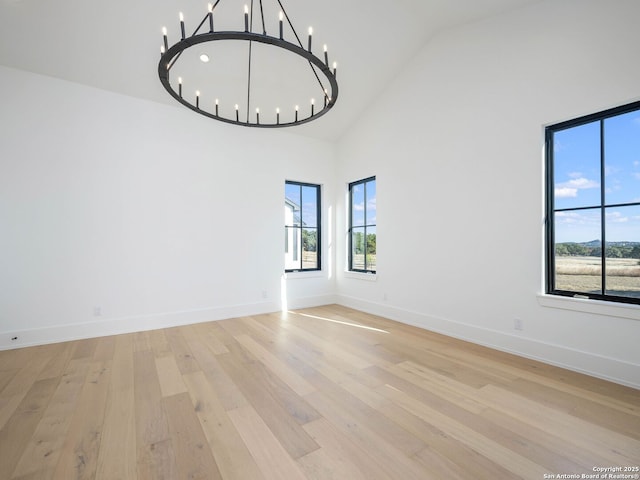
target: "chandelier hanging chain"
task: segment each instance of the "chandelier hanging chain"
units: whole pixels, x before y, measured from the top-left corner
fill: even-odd
[[[248,54],[248,63],[247,86],[247,96],[246,117],[248,123],[249,121],[250,104],[251,90],[251,76],[252,54],[252,50],[253,42],[249,39]],[[251,7],[250,16],[249,31],[253,31],[253,14],[254,0],[251,0]],[[262,9],[262,5],[260,1],[261,7]]]
[[[181,39],[169,48],[167,37],[167,29],[163,27],[163,38],[164,44],[161,48],[161,57],[158,69],[160,80],[164,87],[175,99],[195,112],[221,121],[238,125],[256,127],[281,127],[297,125],[309,122],[328,112],[335,104],[338,94],[338,86],[336,80],[337,63],[333,62],[333,72],[329,67],[326,44],[324,48],[324,62],[312,52],[312,29],[309,27],[309,37],[308,48],[305,49],[281,1],[276,0],[281,9],[280,16],[279,36],[268,36],[266,27],[263,2],[259,0],[260,18],[262,25],[262,35],[253,31],[254,9],[255,1],[251,0],[250,22],[248,12],[248,6],[245,4],[245,30],[215,31],[213,13],[222,0],[216,0],[214,4],[209,3],[208,12],[190,37],[185,36],[184,14],[180,13],[180,25]],[[215,102],[215,114],[200,105],[200,91],[196,90],[194,103],[183,96],[183,84],[182,77],[178,77],[177,92],[171,84],[169,74],[186,49],[199,44],[223,40],[241,40],[249,42],[248,51],[246,120],[241,122],[238,113],[238,105],[235,106],[235,119],[219,114],[218,98]],[[283,49],[302,57],[307,61],[322,91],[325,105],[316,112],[314,108],[314,101],[312,97],[310,115],[299,118],[297,104],[295,108],[295,121],[280,122],[280,108],[276,108],[276,122],[260,122],[260,109],[256,108],[256,118],[255,123],[250,120],[252,93],[252,65],[253,42],[256,42]],[[285,40],[283,34],[283,21],[285,17],[290,28],[297,41],[298,45]],[[319,75],[320,71],[330,83],[331,94],[327,91]],[[199,33],[208,18],[209,22],[209,33]],[[209,60],[201,58],[204,63]]]

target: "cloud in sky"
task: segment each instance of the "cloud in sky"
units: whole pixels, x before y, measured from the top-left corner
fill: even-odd
[[[580,178],[576,178],[569,181],[564,184],[569,187],[573,187],[579,189],[599,188],[599,183],[595,181],[582,177]]]
[[[574,212],[556,212],[555,216],[557,221],[564,224],[568,224],[577,223],[579,219],[580,215],[578,213]]]
[[[569,225],[594,225],[599,224],[599,216],[591,214],[592,215],[584,214],[579,212],[571,211],[564,212],[556,212],[555,215],[556,219],[560,224]]]
[[[554,190],[556,198],[575,198],[578,194],[578,190],[584,189],[599,188],[599,183],[579,175],[578,172],[568,174],[572,179],[566,182],[557,183]]]
[[[573,198],[577,197],[577,190],[576,188],[572,188],[564,187],[560,188],[556,187],[554,190],[555,197],[558,198]]]
[[[612,212],[606,213],[606,218],[608,222],[617,223],[625,223],[629,221],[629,218],[618,211],[614,211]]]

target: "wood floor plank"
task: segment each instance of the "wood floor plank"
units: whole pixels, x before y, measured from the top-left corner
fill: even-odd
[[[165,330],[153,330],[148,332],[148,338],[152,348],[156,357],[163,357],[172,354],[172,352],[166,337],[166,333]]]
[[[35,356],[42,356],[40,357],[48,356],[44,351],[40,350],[36,347],[27,347],[23,348],[4,350],[0,350],[0,369],[21,369],[29,359]]]
[[[246,334],[236,336],[238,342],[258,359],[271,371],[290,387],[293,391],[302,396],[315,391],[315,387],[308,382],[276,357],[269,352],[257,342]]]
[[[165,330],[167,341],[178,366],[180,373],[183,374],[194,372],[199,370],[200,368],[194,358],[186,340],[185,339],[182,332],[189,329],[185,328],[173,328]]]
[[[605,428],[614,430],[640,441],[640,416],[616,407],[602,404],[593,400],[590,395],[585,397],[550,387],[546,384],[542,385],[527,379],[518,379],[510,383],[510,390],[548,407],[565,412],[589,422],[593,422]]]
[[[541,428],[569,442],[575,443],[583,448],[607,459],[612,465],[627,465],[632,464],[640,459],[640,441],[634,439],[573,416],[542,405],[517,394],[506,391],[498,387],[489,385],[481,389],[478,397],[497,409],[507,412],[514,417]]]
[[[434,479],[461,480],[466,480],[472,478],[501,478],[495,474],[487,475],[482,474],[477,468],[472,474],[465,471],[461,466],[440,453],[429,447],[427,447],[412,457],[412,458],[421,464],[424,468]],[[511,476],[507,471],[506,476]]]
[[[607,458],[596,453],[579,448],[574,444],[547,431],[515,418],[503,411],[499,411],[489,408],[480,415],[492,423],[519,435],[525,432],[527,441],[543,446],[550,452],[545,459],[551,467],[549,471],[574,473],[587,472],[595,465],[604,465],[609,463]]]
[[[210,349],[215,356],[229,352],[219,335],[220,329],[215,329],[215,322],[208,322],[206,323],[198,324],[187,326],[182,329],[184,337],[189,345],[196,340],[202,341]]]
[[[369,367],[373,364],[368,358],[364,358],[357,349],[346,349],[339,346],[334,343],[330,343],[323,348],[322,353],[323,358],[334,360],[341,365],[344,370],[348,371],[352,369],[357,370]],[[286,328],[281,327],[280,324],[285,324],[285,322],[278,322],[273,327],[277,332],[277,338],[286,340],[288,344],[294,344],[309,346],[315,345],[321,340],[319,337],[300,327],[294,322],[286,322]],[[249,318],[253,325],[260,326],[265,323],[258,322],[255,318]],[[283,331],[286,335],[283,339]]]
[[[71,356],[71,359],[75,360],[83,358],[88,358],[93,357],[96,348],[99,341],[97,338],[88,338],[90,339],[79,340],[74,342],[73,348],[73,352]]]
[[[152,351],[152,347],[149,332],[147,331],[143,331],[141,332],[137,332],[133,334],[133,349],[134,353],[149,351]]]
[[[448,435],[437,428],[394,403],[390,402],[380,407],[379,412],[392,420],[423,441],[428,447],[411,457],[423,465],[426,459],[434,460],[436,465],[443,467],[449,465],[448,473],[454,477],[460,476],[464,478],[475,479],[511,478],[514,474],[460,441]],[[446,474],[440,478],[447,478]]]
[[[155,359],[156,368],[163,397],[169,397],[181,393],[187,392],[183,379],[175,358],[173,355],[160,357]]]
[[[393,478],[377,467],[368,452],[356,444],[325,418],[321,418],[304,426],[305,429],[322,448],[299,459],[298,462],[310,478],[322,480],[326,479],[337,480],[341,479],[366,480],[374,479],[389,480]]]
[[[337,314],[327,314],[324,309],[307,309],[303,311],[288,311],[280,321],[281,328],[286,329],[290,326],[301,327],[306,332],[320,338],[331,341],[331,343],[344,349],[347,344],[349,349],[356,349],[360,353],[369,351],[371,347],[375,347],[389,332],[384,326],[380,328],[369,321],[363,321],[356,319],[353,315],[349,317]],[[388,361],[394,364],[402,359],[382,350],[373,358],[373,362]]]
[[[224,407],[215,390],[204,373],[200,371],[185,375],[185,381],[188,386],[193,406],[204,433],[211,448],[217,465],[223,478],[238,480],[264,480],[262,474],[235,427],[228,416]]]
[[[265,480],[306,480],[306,477],[298,465],[289,455],[270,430],[260,415],[250,406],[229,411],[228,414],[259,468]]]
[[[425,367],[417,364],[411,361],[407,361],[391,367],[385,367],[392,373],[411,382],[420,387],[426,388],[431,392],[473,413],[479,414],[486,409],[486,405],[479,402],[474,399],[477,389],[438,373],[434,371],[429,367]]]
[[[111,361],[91,363],[77,403],[73,412],[70,425],[60,452],[60,457],[52,477],[55,480],[65,480],[69,479],[88,480],[95,478],[98,454],[101,440],[109,381],[111,372]],[[85,355],[78,358],[86,358]]]
[[[149,344],[149,349],[138,350],[134,354],[134,383],[135,421],[137,460],[137,474],[139,480],[156,479],[172,480],[177,477],[177,472],[172,444],[166,416],[161,400],[162,395],[153,351]]]
[[[367,423],[355,421],[338,403],[327,397],[321,390],[305,396],[307,400],[328,420],[353,442],[366,451],[371,452],[370,461],[391,478],[416,479],[423,478],[424,472],[419,465],[398,448],[390,441],[374,431]]]
[[[13,473],[13,477],[20,477],[28,474],[32,475],[38,472],[38,477],[44,480],[52,477],[54,469],[58,462],[69,426],[76,407],[78,398],[84,384],[89,364],[80,360],[71,360],[61,378],[57,388],[50,400],[46,410],[35,431],[24,451]]]
[[[0,394],[0,428],[2,428],[14,413],[25,397],[27,393],[39,377],[41,371],[49,361],[49,356],[33,356],[27,359],[22,367],[7,384]]]
[[[381,390],[400,406],[420,418],[430,423],[443,432],[470,447],[510,471],[513,475],[528,478],[544,478],[545,474],[549,472],[549,468],[539,465],[492,440],[456,420],[441,413],[435,409],[415,399],[403,392],[391,386],[385,386]]]
[[[133,341],[131,335],[121,335],[116,338],[112,368],[108,391],[103,432],[101,440],[96,471],[96,480],[137,480],[136,463],[135,414],[134,396]]]
[[[222,479],[220,472],[215,461],[210,447],[203,432],[188,394],[181,393],[168,397],[164,397],[162,401],[167,417],[172,440],[172,446],[175,454],[176,470],[176,478],[198,480],[218,480]]]
[[[5,369],[0,370],[0,397],[2,396],[2,392],[7,385],[15,376],[19,372],[20,368],[11,368]]]
[[[102,337],[98,339],[98,343],[94,352],[93,361],[98,361],[107,362],[112,360],[114,355],[115,345],[116,336],[111,336],[107,337]]]
[[[427,446],[422,440],[383,415],[379,415],[379,411],[363,402],[360,397],[353,395],[341,385],[337,385],[330,381],[318,382],[317,385],[327,400],[331,401],[333,405],[341,410],[343,418],[349,418],[354,424],[363,425],[390,444],[404,455],[410,457]],[[369,389],[363,386],[362,391]],[[379,398],[384,398],[381,394]]]
[[[40,373],[37,379],[55,378],[59,378],[63,373],[66,368],[68,363],[71,359],[76,343],[74,342],[66,342],[64,343],[51,345],[49,349],[56,349],[51,351],[50,360]]]
[[[10,479],[16,466],[33,435],[59,383],[59,379],[50,378],[37,381],[31,385],[21,398],[21,402],[17,405],[15,410],[0,430],[0,479]]]
[[[243,357],[244,351],[238,347],[232,349],[230,354],[220,356],[219,361],[229,376],[240,389],[247,400],[263,419],[274,435],[290,456],[295,459],[317,449],[317,445],[301,426],[300,418],[305,418],[297,412],[303,411],[302,415],[317,419],[317,412],[304,414],[313,410],[301,399],[299,400],[300,410],[294,410],[295,417],[286,408],[286,402],[282,401],[266,379],[272,373],[247,354]],[[258,365],[251,366],[252,362]],[[252,369],[257,371],[252,374]]]
[[[231,380],[226,372],[220,364],[217,358],[209,348],[199,339],[193,339],[190,343],[190,347],[196,359],[202,370],[211,384],[216,386],[216,392],[225,409],[228,410],[239,408],[249,404],[243,394],[236,384]]]

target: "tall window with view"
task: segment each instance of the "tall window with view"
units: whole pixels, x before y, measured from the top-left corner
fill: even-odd
[[[321,265],[320,192],[320,185],[311,184],[289,181],[285,181],[285,190],[284,214],[285,218],[285,271],[289,272],[300,271],[321,270]]]
[[[371,177],[349,184],[349,270],[364,273],[376,273],[377,263],[376,232],[377,213],[376,208],[376,177]]]
[[[629,303],[640,303],[640,101],[635,103],[551,126],[546,128],[547,184],[547,293]]]

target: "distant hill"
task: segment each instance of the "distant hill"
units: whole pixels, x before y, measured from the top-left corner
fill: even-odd
[[[636,246],[640,246],[640,242],[624,241],[615,241],[613,242],[605,242],[606,247],[607,246],[628,247],[632,248]],[[600,240],[592,240],[587,242],[564,242],[564,244],[572,243],[590,248],[602,246]]]
[[[589,256],[602,257],[602,251],[601,243],[598,239],[586,242],[570,242],[556,243],[555,248],[556,255],[563,256]],[[636,258],[640,259],[640,242],[624,241],[618,241],[614,242],[605,242],[605,254],[607,258]]]

